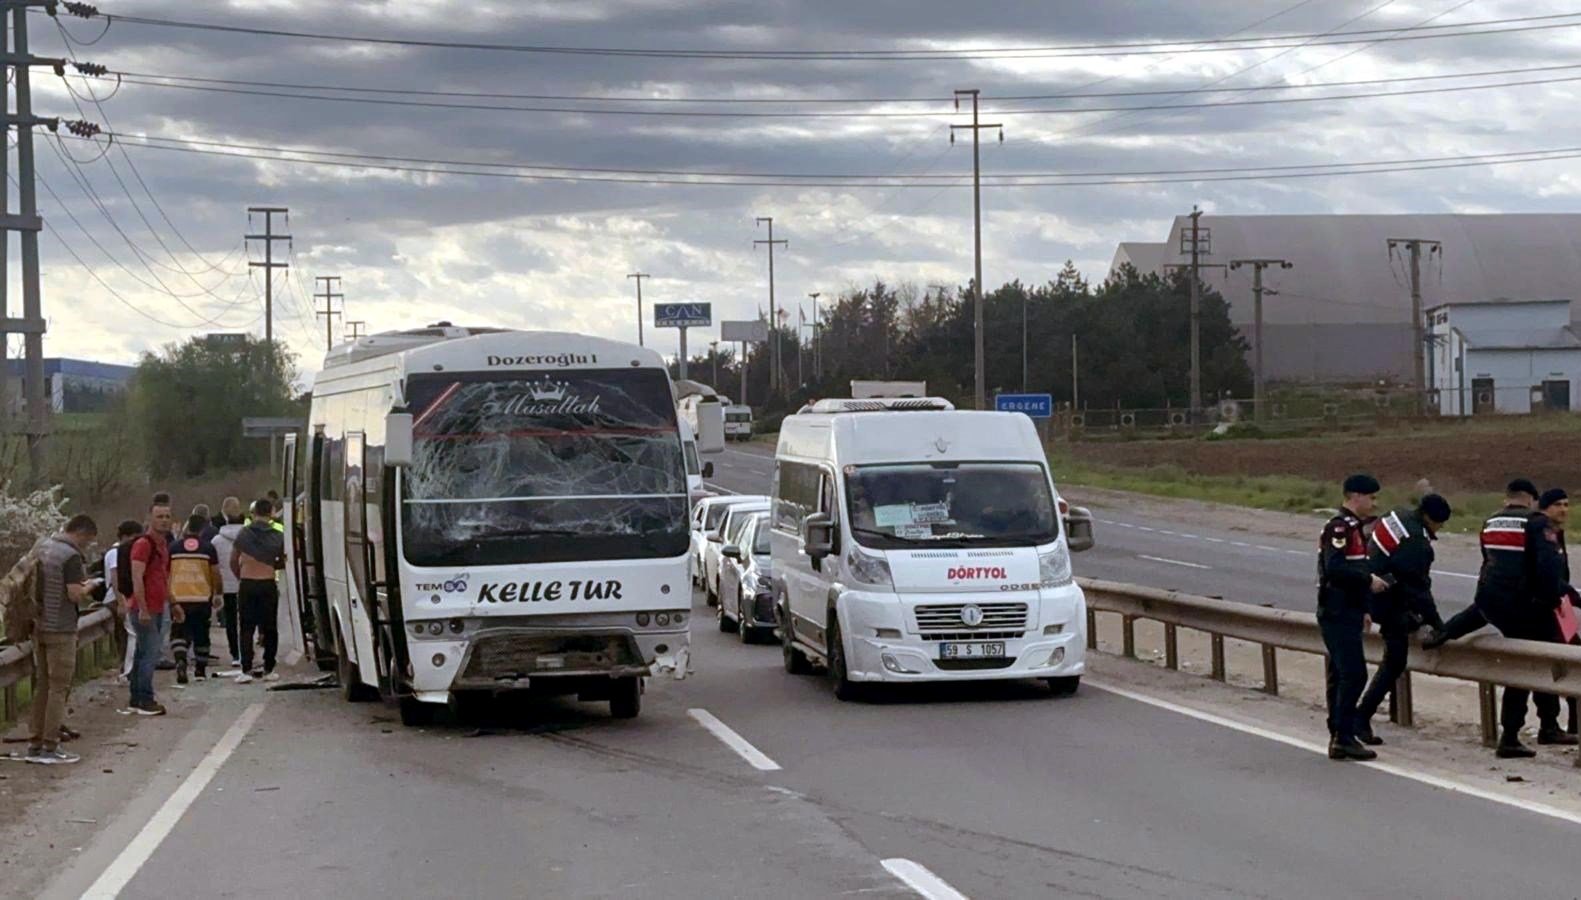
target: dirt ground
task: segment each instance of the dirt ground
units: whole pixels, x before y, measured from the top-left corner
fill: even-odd
[[[1508,428],[1474,427],[1428,429],[1367,436],[1258,440],[1162,440],[1110,443],[1073,443],[1069,451],[1084,462],[1109,466],[1144,468],[1171,465],[1190,473],[1215,476],[1292,475],[1326,481],[1337,481],[1359,468],[1369,470],[1387,484],[1411,484],[1424,477],[1441,490],[1497,491],[1513,476],[1527,477],[1542,485],[1569,485],[1581,489],[1581,467],[1574,448],[1581,431],[1535,426],[1529,420],[1512,421]]]

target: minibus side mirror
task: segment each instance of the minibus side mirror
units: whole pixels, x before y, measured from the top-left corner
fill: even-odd
[[[1080,552],[1092,549],[1095,545],[1094,522],[1090,510],[1080,507],[1071,507],[1065,518],[1067,545],[1070,552]]]
[[[386,438],[384,452],[384,465],[397,468],[406,468],[413,464],[413,416],[408,412],[392,412],[387,414],[385,426]]]
[[[812,560],[819,561],[833,553],[835,525],[830,515],[823,513],[816,513],[807,517],[803,524],[803,535],[804,551]]]
[[[712,478],[714,475],[715,469],[712,461],[702,463],[701,474],[703,478]]]
[[[723,546],[720,552],[723,557],[733,559],[739,561],[742,557],[742,553],[739,546],[732,544]]]

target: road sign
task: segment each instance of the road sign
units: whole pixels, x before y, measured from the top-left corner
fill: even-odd
[[[655,327],[669,328],[709,327],[712,323],[710,303],[656,303],[654,307]]]
[[[995,398],[995,410],[1000,411],[1021,412],[1034,419],[1047,419],[1052,417],[1053,407],[1052,395],[1047,393],[1038,394],[998,394]]]
[[[721,321],[721,340],[730,343],[740,342],[757,343],[767,342],[768,338],[767,323],[763,319],[744,321]]]

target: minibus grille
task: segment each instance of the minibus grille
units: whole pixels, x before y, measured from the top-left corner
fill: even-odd
[[[925,641],[970,641],[993,640],[1014,640],[1021,639],[1024,635],[1024,631],[978,631],[937,632],[922,633],[921,638]]]
[[[962,617],[962,610],[969,604],[942,604],[917,606],[914,611],[918,631],[925,634],[935,634],[941,632],[966,632],[975,637],[983,631],[1025,631],[1029,605],[1022,603],[983,603],[975,605],[982,611],[982,622],[974,628],[966,625]]]

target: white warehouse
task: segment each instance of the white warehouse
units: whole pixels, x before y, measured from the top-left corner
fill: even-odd
[[[1439,411],[1445,415],[1566,411],[1572,408],[1573,385],[1581,378],[1581,342],[1571,325],[1571,301],[1567,300],[1499,300],[1445,304],[1428,310],[1428,383],[1436,392]]]

